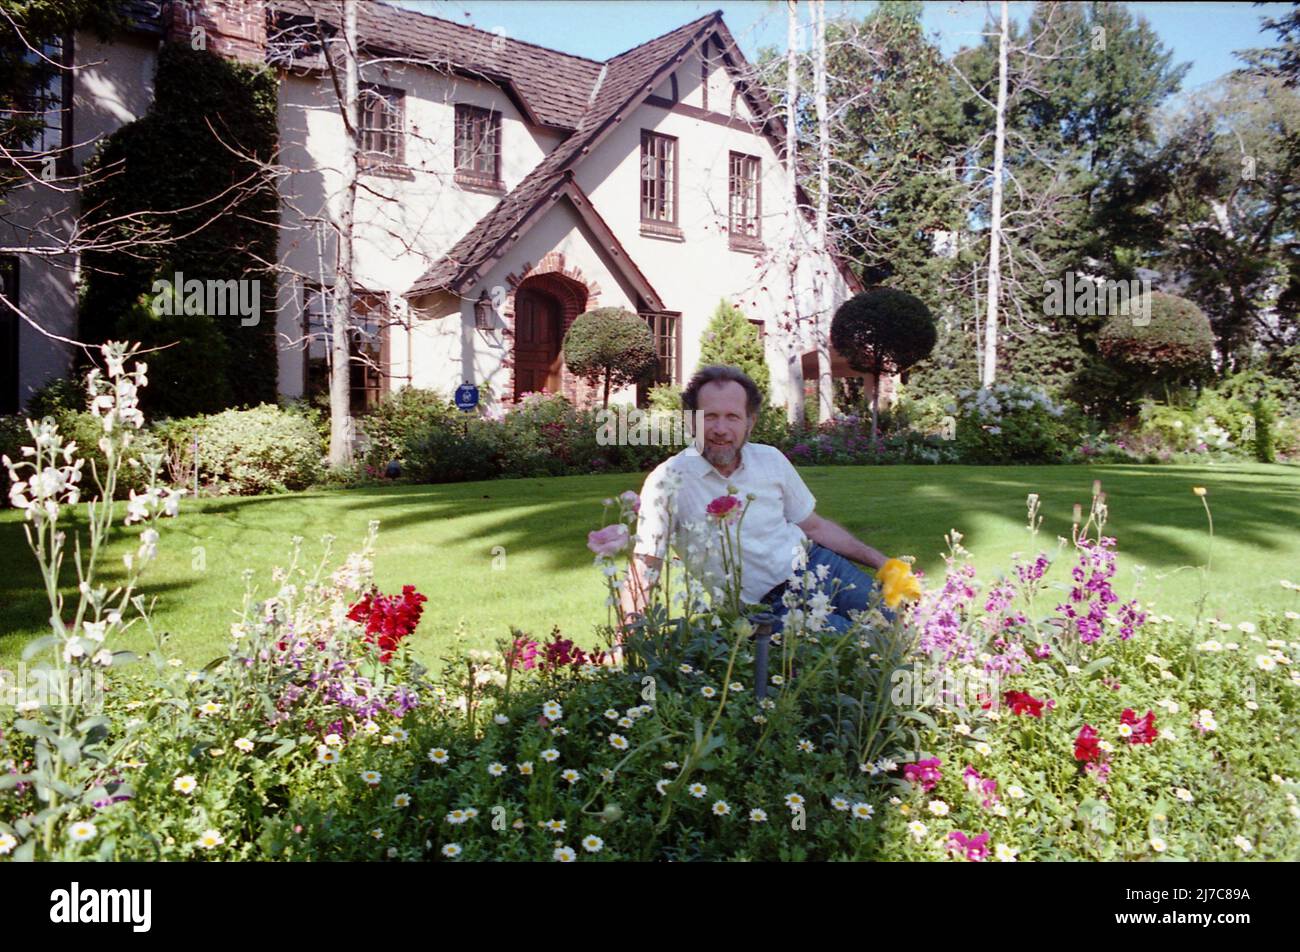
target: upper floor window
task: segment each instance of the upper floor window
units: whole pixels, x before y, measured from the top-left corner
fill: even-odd
[[[405,94],[403,90],[365,82],[360,88],[359,114],[360,130],[360,152],[358,156],[358,165],[366,170],[405,165],[404,144]]]
[[[0,112],[0,135],[4,140],[3,145],[15,157],[34,157],[40,160],[58,161],[61,169],[66,171],[67,147],[70,143],[69,119],[71,71],[66,69],[68,48],[63,38],[53,37],[14,53],[19,62],[13,65],[20,71],[22,90],[11,103],[11,107]]]
[[[732,249],[747,250],[761,250],[761,202],[760,161],[758,157],[731,152],[729,166],[729,242]]]
[[[681,237],[681,232],[678,226],[678,173],[677,138],[643,130],[641,144],[640,210],[643,233]]]
[[[457,104],[455,108],[456,131],[454,152],[455,180],[459,184],[496,190],[502,188],[501,169],[501,116],[499,112],[465,104]]]

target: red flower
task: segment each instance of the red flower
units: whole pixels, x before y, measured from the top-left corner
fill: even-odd
[[[1150,709],[1142,719],[1138,719],[1133,709],[1124,709],[1121,719],[1122,723],[1131,726],[1132,732],[1128,739],[1131,744],[1149,744],[1154,742],[1158,736],[1155,724],[1155,715]]]
[[[1093,727],[1085,723],[1081,729],[1075,741],[1074,753],[1075,759],[1087,763],[1098,760],[1101,753],[1097,732]]]
[[[1041,719],[1044,701],[1035,698],[1026,692],[1008,691],[1004,695],[1004,703],[1011,707],[1012,713],[1016,715],[1029,715]]]
[[[741,502],[737,497],[730,495],[725,495],[716,498],[709,503],[706,509],[708,515],[721,519],[727,518],[732,511],[740,507]]]
[[[387,596],[378,594],[378,589],[373,589],[351,608],[347,616],[350,620],[365,623],[364,640],[381,648],[381,662],[389,662],[400,641],[413,632],[422,614],[422,603],[427,601],[427,597],[416,592],[413,585],[405,585],[400,596]]]

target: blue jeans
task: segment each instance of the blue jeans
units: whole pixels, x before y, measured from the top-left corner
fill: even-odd
[[[847,612],[866,610],[873,593],[879,588],[879,583],[854,562],[817,543],[813,543],[809,550],[806,570],[815,574],[819,565],[826,565],[829,570],[826,579],[817,583],[822,590],[830,594],[835,578],[841,582],[831,599],[832,613],[827,616],[827,626],[838,632],[846,632],[852,625]],[[782,631],[788,609],[778,598],[771,609],[778,619],[773,632]],[[881,611],[889,621],[893,621],[895,613],[881,605]]]

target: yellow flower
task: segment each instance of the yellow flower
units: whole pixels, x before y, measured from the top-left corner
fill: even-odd
[[[877,572],[877,577],[882,583],[885,603],[891,609],[897,607],[901,600],[914,600],[920,597],[922,591],[920,581],[911,574],[911,566],[899,559],[889,559]]]
[[[1207,491],[1205,487],[1193,487],[1192,491],[1195,495],[1203,497],[1206,495]]]

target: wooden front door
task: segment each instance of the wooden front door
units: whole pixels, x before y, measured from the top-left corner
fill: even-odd
[[[516,295],[515,312],[515,340],[514,395],[517,400],[525,393],[539,391],[544,388],[554,393],[560,390],[561,310],[558,300],[545,293],[530,289],[523,289]]]

